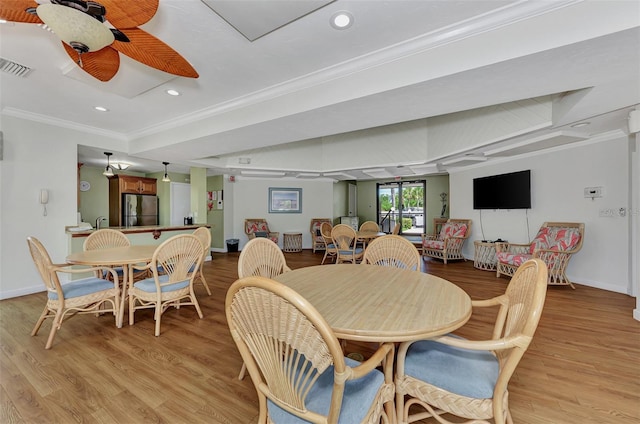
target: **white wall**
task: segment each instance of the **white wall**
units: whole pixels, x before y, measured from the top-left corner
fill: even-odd
[[[249,218],[265,218],[271,230],[280,233],[279,243],[282,248],[283,232],[300,232],[303,236],[303,248],[307,249],[311,248],[310,222],[312,218],[333,218],[333,181],[312,181],[289,179],[268,180],[264,179],[251,179],[236,177],[236,182],[227,184],[232,186],[233,195],[231,200],[233,209],[232,218],[232,233],[225,238],[238,238],[240,251],[248,239],[244,232],[244,219]],[[302,188],[302,213],[298,214],[268,213],[268,187]],[[225,189],[225,209],[230,205]],[[225,212],[225,229],[227,229],[227,221],[229,217]]]
[[[109,147],[109,139],[101,136],[91,136],[84,133],[10,117],[2,116],[1,128],[4,136],[4,156],[0,166],[0,252],[0,299],[19,296],[44,290],[44,286],[33,264],[26,242],[27,236],[35,236],[43,243],[55,263],[63,262],[67,253],[67,238],[65,234],[65,226],[77,225],[77,144],[91,144],[93,140]],[[43,216],[43,211],[38,199],[41,188],[49,189],[49,202],[47,206],[47,216]],[[119,141],[112,139],[111,144],[118,145]]]
[[[599,217],[600,210],[626,208],[630,207],[629,181],[630,171],[628,156],[629,138],[621,132],[612,137],[592,140],[577,147],[566,146],[504,162],[450,173],[451,218],[473,218],[473,229],[470,242],[465,245],[464,256],[473,259],[474,240],[502,238],[515,243],[524,243],[530,241],[544,221],[585,222],[585,236],[582,250],[572,258],[567,270],[568,277],[576,283],[623,293],[630,293],[630,218],[621,216]],[[528,210],[473,210],[472,199],[472,178],[515,171],[531,169],[532,208]],[[593,200],[584,197],[583,189],[590,186],[603,186],[605,197]]]

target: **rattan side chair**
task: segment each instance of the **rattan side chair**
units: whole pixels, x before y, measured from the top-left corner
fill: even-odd
[[[355,230],[351,226],[344,224],[339,224],[334,226],[331,233],[331,237],[337,249],[336,263],[350,262],[354,264],[362,258],[364,252],[363,248],[357,246],[356,240],[357,234]]]
[[[327,258],[331,258],[335,261],[337,254],[337,248],[331,236],[331,232],[333,227],[331,223],[325,222],[321,224],[321,234],[325,244],[325,253],[323,258],[321,264],[323,264]]]
[[[129,324],[134,325],[135,310],[154,308],[155,330],[155,337],[160,335],[161,316],[169,307],[194,306],[200,319],[202,319],[203,315],[193,289],[193,284],[202,261],[204,248],[200,240],[192,234],[181,234],[169,238],[157,247],[150,263],[143,267],[133,266],[134,269],[150,271],[152,276],[133,284],[129,291]],[[158,270],[163,270],[162,275]]]
[[[113,313],[116,325],[117,325],[120,303],[120,289],[117,274],[113,269],[105,267],[95,267],[80,269],[72,269],[70,264],[54,264],[45,248],[39,240],[34,237],[28,237],[27,241],[29,249],[35,265],[45,285],[47,294],[47,302],[44,309],[31,333],[35,337],[46,318],[53,318],[52,326],[44,349],[50,349],[56,334],[65,319],[76,314],[96,314]],[[95,271],[99,276],[77,279],[63,285],[59,282],[58,274],[62,273],[75,274],[85,274],[90,271]],[[108,274],[112,281],[99,277],[104,273]]]
[[[125,247],[130,246],[130,241],[125,234],[120,231],[106,228],[107,229],[99,229],[92,232],[85,240],[83,244],[83,250],[86,251],[104,249],[118,247]],[[122,278],[123,266],[113,267],[119,277]],[[110,274],[104,274],[104,276],[108,278]]]
[[[439,423],[451,424],[442,415],[449,414],[470,420],[474,423],[513,423],[509,408],[508,384],[517,366],[530,344],[540,319],[547,291],[547,266],[539,259],[531,259],[523,264],[515,273],[504,294],[489,300],[471,301],[474,307],[499,306],[491,340],[473,341],[450,335],[414,342],[403,342],[398,349],[396,376],[396,405],[399,423],[407,423],[433,416]],[[408,415],[412,405],[420,405],[427,412],[417,412],[412,409],[413,415]]]
[[[205,288],[208,295],[211,295],[211,292],[204,276],[203,271],[204,262],[209,254],[211,247],[211,233],[207,227],[198,227],[192,234],[199,239],[203,245],[203,258],[198,271],[196,278],[198,280],[202,283]]]
[[[384,372],[375,369],[384,362],[393,364],[394,348],[392,343],[383,344],[367,361],[361,363],[344,357],[339,341],[330,326],[315,308],[305,299],[292,289],[276,281],[262,277],[248,277],[234,282],[227,292],[225,307],[227,321],[233,338],[247,367],[258,394],[259,404],[258,423],[290,424],[302,422],[344,424],[394,422],[392,367],[387,365]]]
[[[239,256],[238,263],[238,276],[241,278],[252,276],[260,276],[270,278],[292,270],[286,265],[286,260],[282,251],[277,244],[267,238],[254,238],[247,243],[243,248]],[[241,381],[246,373],[246,366],[243,364],[238,377]]]
[[[361,264],[369,264],[407,269],[420,271],[421,263],[421,256],[414,244],[402,236],[394,235],[387,235],[378,238],[369,243],[365,251]]]

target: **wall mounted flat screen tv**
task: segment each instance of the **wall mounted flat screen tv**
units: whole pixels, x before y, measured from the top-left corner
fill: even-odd
[[[531,197],[530,170],[516,172],[477,178],[473,179],[473,209],[531,209]]]

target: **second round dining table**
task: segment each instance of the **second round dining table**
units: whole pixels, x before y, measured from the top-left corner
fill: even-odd
[[[130,265],[150,262],[158,245],[131,245],[131,246],[81,251],[70,254],[66,258],[66,262],[71,264],[97,266],[123,266],[122,296],[117,323],[117,327],[121,328],[123,323],[125,299],[129,287],[132,281],[132,274]]]
[[[439,277],[421,272],[373,265],[351,264],[334,264],[307,267],[293,270],[277,276],[276,280],[294,289],[309,301],[327,321],[339,339],[372,342],[400,342],[430,338],[453,331],[467,322],[471,315],[471,300],[466,292],[454,284]]]

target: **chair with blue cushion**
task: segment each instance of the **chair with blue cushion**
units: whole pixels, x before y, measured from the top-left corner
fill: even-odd
[[[422,262],[420,254],[414,244],[402,236],[396,235],[386,235],[373,240],[367,246],[361,263],[420,271]]]
[[[238,260],[238,277],[241,278],[252,276],[260,276],[269,278],[273,278],[291,270],[286,264],[286,260],[282,251],[277,244],[267,238],[253,238],[243,247]],[[246,367],[243,363],[238,379],[242,380],[246,372]]]
[[[495,424],[513,423],[508,404],[508,384],[517,366],[530,344],[541,315],[547,291],[547,266],[539,259],[531,259],[523,264],[515,273],[503,295],[487,300],[471,302],[474,307],[499,306],[491,340],[473,341],[450,335],[414,342],[405,342],[400,345],[398,351],[396,375],[396,404],[399,423],[407,423],[433,416],[439,423],[453,423],[442,416],[448,414],[471,420],[475,423],[489,423],[492,418]],[[419,405],[427,411],[408,412],[413,405]]]
[[[392,343],[383,344],[367,361],[361,363],[344,357],[340,343],[329,325],[314,307],[294,290],[276,281],[263,277],[247,277],[234,282],[227,292],[225,308],[227,320],[233,338],[246,365],[257,391],[259,402],[259,412],[258,423],[292,424],[315,423],[336,423],[347,424],[364,423],[393,422],[394,409],[393,405],[394,389],[392,378],[392,368],[394,348]],[[384,362],[389,365],[382,371],[375,369]]]
[[[31,334],[35,337],[46,318],[53,318],[52,327],[44,349],[50,349],[56,334],[65,319],[76,314],[96,314],[113,313],[116,325],[120,304],[120,291],[117,273],[112,269],[104,267],[96,267],[80,269],[71,269],[69,264],[53,264],[47,251],[39,240],[34,237],[28,237],[27,242],[35,265],[45,285],[47,292],[47,303]],[[98,276],[78,279],[64,284],[60,283],[58,274],[62,273],[73,274],[87,274],[88,270],[95,272]],[[109,275],[112,281],[97,277],[103,275],[103,272]]]
[[[325,246],[325,253],[322,260],[321,264],[323,264],[327,258],[331,258],[335,260],[337,253],[337,248],[332,238],[331,237],[331,233],[333,226],[330,222],[323,222],[320,227],[321,235],[323,239]]]
[[[83,250],[85,251],[130,246],[130,241],[125,234],[120,231],[106,228],[108,229],[99,229],[92,232],[86,239],[83,244]],[[113,268],[117,273],[120,278],[122,278],[123,266],[113,267]],[[108,274],[104,275],[108,277]]]
[[[351,226],[344,224],[338,224],[331,230],[331,237],[337,249],[335,264],[349,262],[354,264],[363,257],[364,249],[357,246],[357,233]]]
[[[161,315],[171,306],[178,308],[182,306],[194,306],[200,319],[202,319],[203,315],[193,289],[194,280],[199,270],[203,257],[204,246],[197,237],[191,234],[180,234],[170,238],[158,246],[153,255],[151,262],[144,267],[134,266],[135,269],[152,272],[152,276],[134,283],[129,290],[129,324],[133,326],[135,310],[154,308],[155,330],[155,336],[160,336]],[[162,274],[157,270],[163,270]]]

